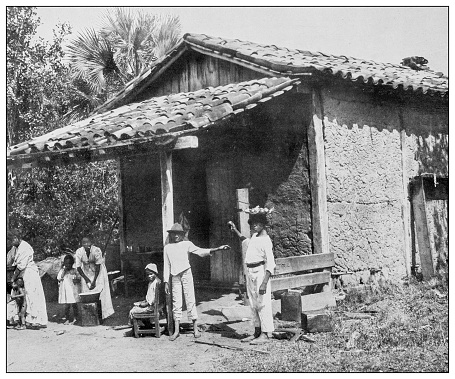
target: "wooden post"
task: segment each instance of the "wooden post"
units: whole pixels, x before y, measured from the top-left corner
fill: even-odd
[[[407,172],[405,148],[406,144],[406,132],[404,128],[400,131],[401,149],[402,171],[402,188],[403,192],[402,197],[402,211],[404,234],[404,248],[406,271],[408,277],[410,276],[412,248],[411,243],[411,229],[410,212],[410,208],[408,195],[408,177]]]
[[[162,221],[163,243],[163,247],[165,246],[167,238],[167,232],[172,226],[174,222],[173,195],[172,166],[172,152],[170,151],[159,152],[160,161],[161,177],[162,209]],[[171,282],[169,282],[169,287],[170,293],[166,297],[168,332],[170,336],[174,331],[174,323],[172,311],[172,289]]]
[[[314,112],[313,117],[308,129],[308,145],[309,155],[310,177],[310,182],[312,206],[312,217],[314,254],[325,253],[329,253],[328,228],[326,170],[324,148],[323,123],[323,116],[317,94],[313,93],[313,106]]]
[[[124,283],[125,297],[128,297],[128,293],[127,274],[125,271],[124,263],[124,259],[122,259],[122,255],[126,254],[126,241],[125,237],[126,233],[125,228],[124,205],[124,191],[123,168],[123,164],[122,160],[119,156],[117,159],[117,169],[118,191],[118,208],[119,226],[120,248],[120,253],[121,271],[124,276]]]
[[[238,213],[239,229],[240,233],[247,238],[251,237],[250,236],[250,227],[248,223],[249,215],[241,210],[249,208],[249,192],[247,187],[242,189],[236,189],[236,197]],[[245,256],[246,252],[242,247],[241,243],[241,265],[239,281],[239,285],[245,285]]]
[[[310,177],[310,183],[312,206],[313,243],[314,249],[313,254],[329,254],[328,227],[327,196],[326,171],[325,159],[323,126],[323,118],[324,118],[321,101],[321,96],[318,90],[312,93],[313,113],[312,123],[310,123],[307,136],[308,142]],[[330,278],[328,284],[323,286],[323,292],[331,291],[332,285]],[[324,271],[331,271],[331,269],[324,269]]]
[[[430,279],[434,274],[433,262],[429,234],[425,204],[426,203],[425,198],[424,186],[422,176],[419,181],[416,181],[416,185],[413,194],[412,202],[415,221],[416,234],[417,238],[420,260],[423,278],[426,280]]]
[[[163,239],[163,246],[165,245],[167,237],[167,232],[172,226],[174,222],[173,195],[172,168],[172,152],[168,151],[160,152],[161,183],[162,203],[162,217]]]

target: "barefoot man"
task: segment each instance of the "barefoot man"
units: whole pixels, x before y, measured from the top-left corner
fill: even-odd
[[[266,231],[267,219],[266,214],[250,214],[250,218],[248,222],[254,232],[250,239],[246,239],[237,229],[234,223],[230,221],[231,230],[242,240],[242,244],[248,244],[245,257],[246,273],[246,286],[253,318],[253,323],[255,328],[254,335],[244,338],[241,342],[249,342],[254,345],[260,344],[268,341],[272,336],[274,329],[272,310],[270,278],[274,271],[275,265],[272,242]]]
[[[202,257],[207,256],[216,251],[231,249],[227,244],[213,249],[203,249],[196,246],[191,242],[184,240],[185,232],[180,224],[176,223],[172,227],[168,232],[169,236],[169,243],[164,248],[164,274],[163,279],[165,283],[165,291],[169,295],[169,279],[172,284],[172,297],[174,320],[174,334],[168,338],[173,342],[179,335],[179,331],[180,321],[182,317],[182,291],[184,296],[187,309],[188,317],[193,323],[194,337],[197,338],[201,336],[197,326],[197,320],[198,316],[196,308],[194,286],[192,273],[188,257],[190,253],[196,254]]]

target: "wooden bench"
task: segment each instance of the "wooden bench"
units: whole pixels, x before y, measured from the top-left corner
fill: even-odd
[[[297,289],[309,286],[322,285],[322,292],[305,294],[302,295],[302,308],[307,304],[311,307],[311,303],[320,304],[321,308],[334,305],[335,301],[331,292],[331,272],[334,265],[334,253],[328,253],[326,254],[316,254],[283,258],[277,258],[276,261],[275,275],[271,278],[271,288],[273,292],[284,290]]]

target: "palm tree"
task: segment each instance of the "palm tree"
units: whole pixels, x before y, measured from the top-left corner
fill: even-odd
[[[165,16],[149,14],[142,11],[134,12],[124,8],[116,8],[106,13],[103,27],[98,33],[93,29],[87,29],[68,45],[68,57],[72,70],[74,78],[86,81],[95,95],[103,94],[108,98],[128,81],[139,75],[141,71],[154,61],[162,56],[178,42],[181,32],[180,22],[177,16]]]
[[[102,37],[93,29],[88,29],[80,33],[76,39],[72,41],[68,47],[68,53],[67,58],[70,62],[73,78],[77,80],[85,80],[89,85],[94,93],[99,93],[105,91],[107,86],[107,82],[119,79],[124,85],[126,78],[115,61],[113,48],[108,40]]]

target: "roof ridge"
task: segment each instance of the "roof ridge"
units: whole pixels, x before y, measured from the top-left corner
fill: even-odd
[[[257,46],[264,47],[268,47],[272,46],[280,50],[286,50],[290,52],[294,51],[301,53],[307,53],[321,55],[328,57],[345,58],[377,64],[389,66],[390,65],[394,67],[399,68],[410,71],[415,73],[420,71],[413,70],[411,67],[404,66],[398,63],[378,61],[370,59],[350,56],[333,54],[324,52],[317,50],[318,51],[303,50],[299,48],[289,48],[284,46],[272,45],[265,44],[253,42],[245,40],[228,38],[218,37],[214,37],[206,34],[190,33],[185,33],[182,38],[186,42],[188,37],[193,37],[204,36],[210,38],[219,39],[227,41],[234,41],[244,43],[253,44]],[[423,71],[437,73],[437,71],[429,69],[420,70]]]
[[[339,76],[345,80],[362,82],[371,85],[388,87],[395,90],[404,88],[408,88],[415,93],[421,93],[432,96],[437,95],[445,99],[448,97],[448,77],[441,73],[428,69],[417,71],[409,67],[394,63],[377,62],[372,60],[341,55],[331,55],[319,51],[315,52],[263,44],[236,39],[213,37],[205,34],[185,33],[174,48],[146,69],[137,77],[131,81],[118,93],[95,110],[92,114],[100,113],[115,106],[144,82],[149,83],[154,80],[187,50],[193,50],[203,54],[215,53],[217,58],[244,65],[251,65],[251,69],[261,72],[266,71],[273,75],[292,76],[312,72],[318,72],[322,75],[328,75]]]

